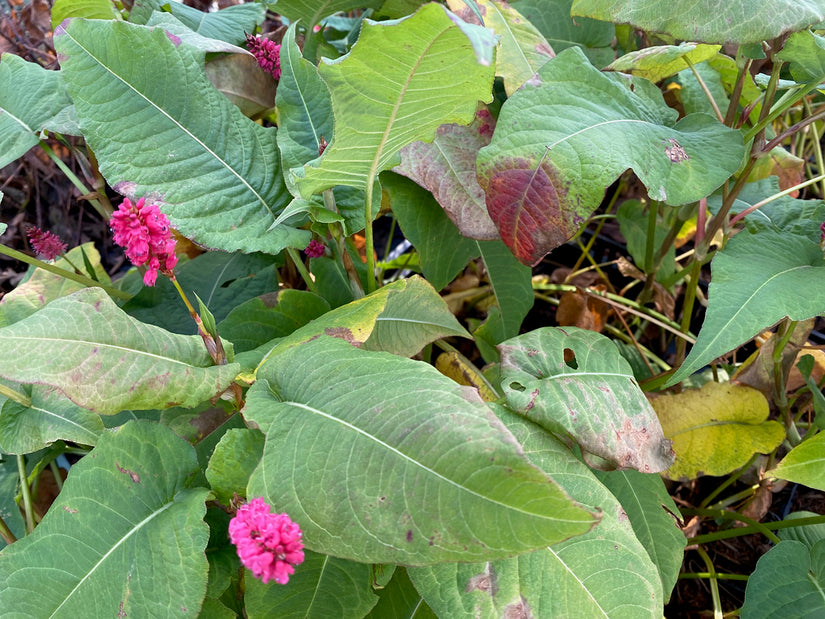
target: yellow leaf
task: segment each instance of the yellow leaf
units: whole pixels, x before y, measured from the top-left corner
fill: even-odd
[[[743,466],[753,454],[770,452],[780,444],[785,435],[783,426],[775,421],[767,421],[769,406],[765,397],[757,390],[744,386],[709,382],[700,389],[687,390],[680,394],[661,396],[653,399],[651,403],[659,418],[666,438],[672,439],[676,462],[662,474],[671,479],[691,479],[703,475],[723,476]]]
[[[490,402],[498,400],[499,396],[494,392],[477,369],[473,366],[460,354],[453,352],[444,352],[437,357],[435,365],[436,369],[444,375],[461,385],[476,387],[482,399],[486,402]]]

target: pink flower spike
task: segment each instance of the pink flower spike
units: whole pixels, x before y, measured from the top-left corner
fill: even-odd
[[[177,263],[175,251],[175,243],[168,218],[158,208],[156,204],[145,204],[145,198],[140,198],[135,205],[127,197],[110,219],[110,223],[115,243],[124,248],[127,258],[136,266],[146,265],[146,271],[144,275],[144,285],[153,286],[156,282],[158,271],[169,277]]]
[[[312,239],[307,246],[303,252],[310,258],[315,258],[319,257],[324,256],[326,248],[323,244],[316,240]]]
[[[302,533],[298,525],[291,520],[287,514],[272,514],[269,505],[261,498],[254,498],[248,503],[240,507],[229,523],[229,538],[237,548],[238,555],[243,565],[265,584],[272,580],[280,584],[287,584],[290,575],[294,574],[294,567],[304,561]]]
[[[250,34],[246,34],[247,47],[256,59],[260,67],[265,71],[271,74],[274,79],[278,80],[280,77],[280,61],[279,54],[281,46],[268,39]]]
[[[50,232],[46,232],[36,227],[31,227],[27,232],[31,244],[37,255],[47,261],[53,260],[66,251],[68,245],[62,242],[58,236]]]

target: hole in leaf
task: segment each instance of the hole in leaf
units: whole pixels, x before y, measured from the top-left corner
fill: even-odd
[[[578,369],[578,364],[573,350],[569,348],[565,348],[563,352],[565,364],[572,369]]]
[[[512,390],[516,391],[521,392],[525,391],[525,387],[519,383],[517,382],[511,382],[509,386]]]

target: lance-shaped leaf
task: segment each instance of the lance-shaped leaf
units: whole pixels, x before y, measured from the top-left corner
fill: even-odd
[[[7,547],[0,556],[0,604],[6,617],[139,616],[196,617],[206,590],[207,564],[204,552],[210,531],[203,521],[207,489],[187,487],[199,467],[193,447],[162,426],[151,422],[131,422],[112,433],[104,433],[92,454],[73,466],[63,490],[34,533]]]
[[[191,30],[205,37],[219,40],[234,44],[241,44],[245,39],[245,32],[254,32],[256,28],[264,20],[266,9],[261,3],[247,3],[228,6],[218,11],[204,12],[178,2],[165,2],[161,0],[136,0],[129,16],[129,21],[136,24],[148,24],[157,12],[167,11]]]
[[[502,0],[476,0],[477,9],[483,17],[483,23],[474,13],[474,9],[462,0],[448,0],[449,8],[467,22],[486,26],[500,36],[500,45],[496,57],[496,74],[502,77],[505,89],[508,96],[534,75],[539,68],[555,55],[554,51],[536,27],[516,10]]]
[[[292,21],[301,21],[302,26],[308,28],[320,22],[322,18],[326,17],[338,12],[345,12],[363,8],[377,8],[383,4],[382,0],[276,0],[266,4],[272,11]]]
[[[478,179],[485,191],[488,211],[506,244],[518,259],[526,264],[537,264],[544,255],[567,240],[600,203],[606,189],[625,169],[632,168],[654,199],[677,205],[697,200],[709,194],[737,170],[743,151],[741,135],[704,114],[690,115],[677,122],[677,112],[666,105],[658,89],[646,80],[598,72],[577,48],[567,49],[542,67],[538,74],[504,103],[491,144],[478,153]]]
[[[618,23],[627,23],[643,30],[667,33],[678,39],[715,43],[755,43],[775,38],[785,33],[804,29],[825,20],[825,3],[821,0],[734,0],[721,3],[715,0],[699,0],[687,3],[670,3],[665,9],[659,0],[627,0],[620,2],[613,0],[573,0],[572,14]]]
[[[527,462],[518,443],[472,389],[461,387],[427,364],[387,354],[362,351],[337,338],[321,337],[292,347],[275,356],[258,371],[258,380],[249,392],[243,416],[256,422],[267,435],[263,459],[250,480],[248,494],[264,496],[300,524],[309,549],[359,561],[424,565],[438,562],[500,558],[539,548],[591,529],[595,516],[573,503],[547,476]]]
[[[6,53],[0,57],[0,168],[4,167],[38,144],[40,132],[45,130],[75,135],[79,132],[72,102],[59,72],[46,70],[38,64],[27,62],[18,56]]]
[[[771,471],[771,475],[821,490],[825,490],[825,434],[821,433],[803,442],[789,452],[776,468]]]
[[[204,72],[204,53],[166,34],[164,30],[119,22],[73,20],[57,29],[54,40],[69,93],[81,104],[77,108],[82,133],[98,159],[101,171],[111,186],[124,195],[136,197],[151,194],[181,233],[206,246],[230,250],[277,252],[289,245],[305,247],[309,234],[283,226],[268,234],[267,230],[290,198],[281,176],[274,129],[261,127],[252,121],[211,85]],[[146,71],[147,62],[156,69]]]
[[[482,563],[444,563],[430,567],[408,568],[409,576],[425,600],[440,617],[460,618],[487,617],[604,617],[623,619],[661,619],[663,606],[662,590],[656,569],[633,531],[619,502],[567,448],[534,424],[504,410],[500,417],[522,445],[528,458],[582,503],[600,506],[603,518],[592,531],[555,545],[513,558]]]
[[[585,452],[604,458],[609,466],[634,469],[649,473],[662,471],[672,464],[673,456],[669,441],[665,439],[658,419],[635,380],[630,366],[610,340],[596,333],[573,327],[559,328],[542,328],[517,337],[500,344],[502,387],[509,407],[559,436],[577,442]]]
[[[157,327],[144,324],[125,314],[100,288],[89,288],[56,300],[30,317],[0,330],[0,345],[4,351],[0,364],[0,376],[18,382],[50,385],[58,388],[78,405],[101,414],[113,414],[125,409],[161,409],[176,406],[192,407],[220,393],[230,385],[240,367],[236,364],[210,367],[212,362],[200,337],[176,335]]]
[[[654,83],[690,67],[698,64],[716,55],[721,46],[690,43],[683,43],[679,45],[654,46],[628,53],[615,60],[605,69],[630,73],[635,76],[643,77]]]
[[[479,101],[490,102],[494,68],[479,63],[472,43],[457,24],[458,19],[440,5],[430,2],[409,18],[381,23],[365,20],[359,40],[348,55],[336,61],[323,61],[319,70],[330,91],[335,121],[335,136],[317,164],[291,171],[300,193],[305,198],[335,185],[349,185],[370,192],[378,173],[396,164],[399,149],[417,140],[432,140],[438,125],[453,122],[470,123]],[[462,24],[465,29],[475,28],[490,33],[481,27]],[[487,46],[492,47],[491,34]]]
[[[432,143],[417,141],[401,149],[401,164],[395,167],[393,171],[408,177],[431,192],[464,237],[482,240],[499,240],[498,230],[487,212],[484,192],[476,177],[476,161],[479,149],[489,144],[495,125],[495,120],[486,109],[481,109],[469,126],[455,124],[443,125],[437,129],[436,136]],[[417,249],[422,249],[413,241]]]

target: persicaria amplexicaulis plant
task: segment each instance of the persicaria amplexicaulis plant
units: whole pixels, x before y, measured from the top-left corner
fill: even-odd
[[[820,138],[825,132],[825,1],[811,0],[790,11],[785,0],[683,3],[678,14],[648,0],[493,0],[365,3],[247,2],[205,13],[179,3],[58,1],[52,8],[53,33],[0,58],[0,183],[6,232],[0,252],[29,266],[1,280],[7,291],[0,302],[0,610],[20,616],[299,616],[581,617],[670,617],[688,599],[716,617],[825,616],[821,525],[824,518],[825,382],[825,158]],[[748,564],[713,565],[723,538],[728,558],[747,543]],[[14,4],[0,34],[33,33]],[[26,221],[49,222],[79,247],[36,228],[20,239]],[[801,495],[815,514],[790,515]],[[48,192],[32,184],[49,165]],[[120,274],[121,247],[134,268]],[[741,541],[756,533],[771,544]]]

